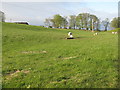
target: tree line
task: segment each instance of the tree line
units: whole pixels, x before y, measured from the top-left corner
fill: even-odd
[[[114,18],[110,23],[110,21],[107,17],[106,19],[101,21],[97,16],[89,13],[81,13],[76,16],[77,15],[70,15],[69,17],[65,16],[64,17],[59,14],[54,15],[53,18],[46,18],[44,22],[45,24],[45,26],[52,28],[52,27],[57,28],[61,28],[68,29],[66,28],[73,29],[77,29],[81,30],[83,29],[87,30],[91,30],[95,31],[93,30],[99,31],[100,29],[100,27],[101,23],[104,27],[104,29],[106,32],[109,25],[112,27],[117,28],[118,28],[118,18]]]
[[[116,17],[111,20],[113,21],[110,21],[107,17],[106,19],[101,21],[97,16],[89,13],[81,13],[76,16],[77,15],[71,15],[67,17],[68,16],[64,16],[64,17],[59,14],[54,15],[53,18],[46,18],[44,22],[46,24],[44,25],[51,28],[55,27],[53,28],[61,28],[68,29],[66,28],[73,29],[77,29],[84,30],[82,29],[89,30],[94,30],[99,31],[101,23],[104,27],[104,29],[106,32],[109,25],[114,28],[120,28],[120,17]],[[0,12],[0,22],[5,22],[5,13],[1,11]]]

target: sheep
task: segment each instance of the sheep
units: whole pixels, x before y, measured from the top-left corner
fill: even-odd
[[[115,32],[112,32],[112,34],[115,34]]]
[[[93,34],[94,36],[99,34],[97,32]]]
[[[117,34],[117,32],[114,33]]]
[[[117,34],[117,32],[112,32],[112,34]]]
[[[71,38],[73,38],[71,31],[70,33],[69,31],[68,36]]]

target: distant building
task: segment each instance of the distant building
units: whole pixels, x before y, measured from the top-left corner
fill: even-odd
[[[29,25],[28,22],[14,22],[17,24],[24,24]]]

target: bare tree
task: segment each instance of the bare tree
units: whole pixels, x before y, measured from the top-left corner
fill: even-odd
[[[107,17],[106,19],[102,21],[103,26],[104,24],[105,30],[106,32],[109,24],[109,19]]]
[[[51,23],[50,18],[46,19],[45,19],[44,23],[46,24],[44,25],[50,27]]]

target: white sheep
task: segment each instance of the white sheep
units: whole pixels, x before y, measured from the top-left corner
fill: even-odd
[[[112,32],[112,34],[115,34],[115,32]]]
[[[117,34],[117,32],[114,33]]]
[[[97,32],[93,34],[94,36],[99,34]]]
[[[112,32],[112,34],[117,34],[117,32]]]

